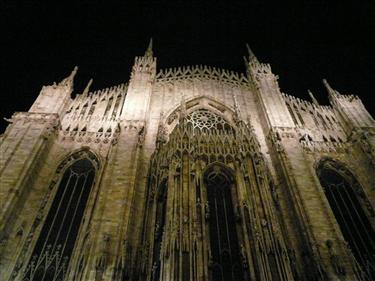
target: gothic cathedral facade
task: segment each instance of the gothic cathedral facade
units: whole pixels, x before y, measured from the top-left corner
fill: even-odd
[[[358,96],[341,94],[324,81],[331,105],[320,105],[310,91],[311,102],[282,93],[269,64],[260,63],[250,49],[245,59],[246,75],[207,66],[180,67],[158,71],[151,42],[144,55],[136,57],[128,83],[93,92],[89,91],[90,83],[82,93],[72,99],[73,81],[77,69],[59,83],[43,87],[38,97],[28,112],[17,112],[8,120],[9,124],[1,138],[0,239],[0,279],[8,281],[64,281],[68,280],[117,281],[262,281],[375,280],[375,123]]]

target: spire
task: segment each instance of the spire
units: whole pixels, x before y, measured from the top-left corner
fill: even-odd
[[[337,93],[338,92],[334,90],[329,84],[326,79],[324,79],[322,80],[324,85],[326,88],[330,99],[334,97],[335,97],[335,96]]]
[[[153,45],[153,40],[151,36],[149,43],[149,44],[144,56],[149,57],[153,57],[153,49],[152,51]]]
[[[92,77],[89,81],[82,94],[83,97],[86,97],[88,95],[89,91],[89,89],[93,81]]]
[[[253,61],[259,63],[258,59],[257,58],[253,52],[248,44],[246,42],[246,46],[248,53],[248,62],[252,62]]]
[[[324,79],[326,78],[322,79],[322,81],[324,85],[328,91],[332,91],[333,90],[326,79]]]
[[[61,85],[72,85],[73,83],[73,81],[78,69],[78,66],[75,66],[70,75],[64,79],[58,84]]]
[[[319,103],[314,96],[312,92],[308,89],[308,93],[314,105],[318,106],[319,104]]]

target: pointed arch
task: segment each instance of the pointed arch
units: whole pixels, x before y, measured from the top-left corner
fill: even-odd
[[[316,164],[316,172],[329,204],[344,238],[348,244],[356,260],[369,279],[375,278],[375,255],[375,230],[364,207],[363,200],[369,202],[360,184],[352,172],[343,164],[330,158],[323,158]]]
[[[53,182],[56,180],[56,184],[52,184],[51,187],[54,191],[54,195],[49,206],[49,210],[46,215],[42,227],[32,251],[31,258],[22,278],[22,280],[34,281],[63,280],[72,255],[90,194],[96,180],[100,166],[99,160],[93,152],[85,148],[70,154],[58,165]],[[42,220],[38,215],[37,220]]]
[[[233,127],[235,127],[235,120],[234,122],[235,111],[229,107],[222,103],[207,96],[202,96],[198,97],[195,97],[185,101],[186,109],[186,113],[189,114],[196,110],[203,109],[207,110],[223,118]],[[174,128],[178,122],[178,118],[181,107],[181,103],[178,103],[166,113],[165,117],[162,121],[166,126],[167,131],[169,132],[173,131]]]
[[[148,265],[147,274],[149,280],[155,280],[152,278],[189,280],[193,272],[190,267],[197,259],[202,265],[195,270],[205,279],[226,281],[239,280],[247,280],[257,266],[260,272],[267,269],[273,264],[281,264],[289,271],[289,261],[281,258],[279,249],[274,249],[274,255],[269,257],[266,252],[261,252],[247,242],[248,231],[244,230],[244,215],[241,207],[244,203],[243,194],[249,192],[257,196],[259,188],[267,185],[267,168],[262,166],[262,158],[257,140],[250,126],[241,120],[237,121],[233,112],[228,108],[224,108],[224,113],[217,109],[212,108],[207,103],[212,101],[203,97],[198,100],[194,99],[191,108],[182,100],[180,107],[170,112],[175,120],[168,122],[169,115],[161,115],[163,130],[159,130],[158,134],[168,135],[168,139],[158,143],[151,160],[150,173],[160,180],[167,173],[168,194],[167,215],[165,234],[160,242],[154,242],[160,226],[155,219],[163,208],[161,204],[157,209],[154,181],[150,178],[147,206],[147,217],[145,215],[143,240],[148,254],[145,259]],[[260,226],[249,220],[252,213],[247,216],[247,228],[253,232]],[[267,188],[263,188],[262,199],[267,200],[272,199]],[[272,212],[271,204],[267,207],[262,204],[259,209],[259,215],[267,208],[267,212]],[[275,232],[267,228],[269,232],[262,234],[280,238]],[[279,267],[273,266],[274,275],[283,273]],[[195,241],[199,242],[196,250],[190,247]],[[253,256],[248,252],[253,249],[257,251],[257,256]],[[224,123],[232,128],[229,130],[224,130]],[[254,200],[248,203],[254,204],[253,210],[258,203]],[[160,247],[158,243],[161,243],[161,253],[157,252]],[[168,126],[169,131],[163,126]],[[292,280],[288,277],[284,280]]]
[[[210,245],[213,270],[212,272],[213,280],[228,281],[243,280],[243,270],[240,254],[240,246],[239,239],[236,227],[235,204],[233,201],[233,193],[231,190],[235,184],[233,171],[228,167],[220,163],[214,163],[208,165],[203,174],[203,178],[207,193],[208,206],[210,215],[209,222],[209,229]]]

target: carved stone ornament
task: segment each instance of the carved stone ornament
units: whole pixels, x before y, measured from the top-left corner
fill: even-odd
[[[332,267],[334,268],[335,273],[339,276],[344,276],[346,275],[346,271],[343,263],[340,257],[336,254],[335,249],[334,249],[332,240],[327,240],[326,243],[326,245],[328,249],[330,257]]]

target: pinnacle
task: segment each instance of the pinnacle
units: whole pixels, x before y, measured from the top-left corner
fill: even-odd
[[[73,80],[78,70],[78,66],[75,66],[70,75],[64,79],[59,83],[61,85],[66,84],[64,85],[71,84],[73,83]]]
[[[339,93],[337,91],[332,88],[326,79],[323,79],[322,81],[327,90],[328,94],[328,95],[330,98],[335,96]]]
[[[247,47],[249,61],[253,60],[253,59],[257,60],[257,59],[254,53],[250,47],[249,44],[246,43],[246,49]]]
[[[153,55],[153,49],[152,51],[153,45],[153,40],[151,36],[149,43],[149,44],[145,53],[145,56],[150,57],[154,56]]]
[[[324,85],[328,91],[329,92],[333,91],[332,87],[330,85],[326,79],[324,79],[326,78],[322,79],[322,81]]]
[[[78,66],[75,66],[68,78],[73,79],[75,76],[78,70]]]
[[[318,102],[311,91],[309,89],[307,90],[310,97],[313,103],[314,104],[318,106],[320,104]]]
[[[246,47],[248,52],[249,57],[255,56],[248,43],[246,43]]]
[[[328,88],[331,88],[328,82],[324,77],[322,80],[322,81],[324,85]]]
[[[91,78],[88,83],[84,90],[82,95],[85,96],[87,96],[88,92],[89,94],[89,89],[93,81],[93,79]]]

